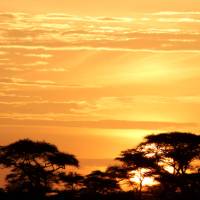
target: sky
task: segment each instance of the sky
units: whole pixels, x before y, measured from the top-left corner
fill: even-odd
[[[75,154],[83,164],[81,170],[85,172],[95,168],[102,168],[109,164],[113,158],[119,155],[120,151],[135,147],[148,134],[171,131],[186,131],[198,133],[200,125],[200,0],[194,0],[116,0],[72,0],[5,0],[0,0],[0,144],[4,145],[22,138],[30,138],[36,140],[44,140],[57,145],[61,150]]]

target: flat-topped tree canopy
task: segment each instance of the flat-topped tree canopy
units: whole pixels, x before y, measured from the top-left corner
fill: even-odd
[[[145,138],[145,142],[141,143],[139,146],[140,149],[142,149],[150,154],[155,155],[158,160],[156,161],[160,162],[158,161],[166,162],[166,164],[173,168],[174,173],[178,175],[179,173],[184,174],[188,170],[191,168],[192,162],[200,157],[200,135],[184,132],[171,132],[167,133],[162,133],[154,135],[154,134],[146,136]]]
[[[79,162],[74,155],[62,152],[54,145],[43,141],[33,141],[29,139],[23,139],[8,145],[1,148],[1,155],[0,160],[4,167],[11,169],[11,173],[7,175],[6,179],[8,184],[7,185],[7,189],[13,191],[29,192],[33,194],[44,194],[51,190],[53,184],[58,182],[59,176],[58,176],[66,166],[79,167]]]
[[[36,141],[36,142],[29,139],[23,139],[1,148],[2,154],[2,159],[5,158],[4,164],[11,167],[12,166],[17,166],[17,164],[23,164],[27,163],[33,165],[40,165],[46,168],[51,166],[56,165],[60,167],[64,167],[67,165],[78,167],[78,161],[75,157],[74,155],[62,152],[60,152],[56,146],[52,144],[42,141]]]

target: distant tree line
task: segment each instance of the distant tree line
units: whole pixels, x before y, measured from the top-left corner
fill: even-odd
[[[83,176],[72,170],[72,167],[79,168],[79,162],[74,155],[59,151],[55,145],[42,141],[33,141],[29,139],[20,140],[5,146],[0,146],[0,169],[9,169],[5,179],[6,184],[4,188],[0,188],[0,200],[14,200],[16,199],[25,200],[105,200],[179,200],[200,199],[200,135],[191,133],[175,132],[170,133],[162,133],[154,135],[147,135],[144,139],[137,147],[123,151],[115,160],[117,164],[109,167],[104,171],[96,170],[87,175]],[[146,178],[151,178],[152,182],[146,185],[144,183]]]

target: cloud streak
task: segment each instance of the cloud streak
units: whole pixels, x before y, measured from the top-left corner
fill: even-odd
[[[158,127],[192,127],[193,124],[173,123],[177,117],[180,122],[188,121],[197,122],[196,115],[191,112],[199,103],[198,91],[199,67],[198,68],[200,49],[199,12],[168,12],[136,13],[131,16],[122,17],[69,15],[64,13],[36,14],[18,13],[0,13],[0,90],[0,109],[2,122],[10,123],[9,119],[17,123],[25,120],[25,123],[42,124],[54,120],[58,126],[63,125],[79,127],[126,129],[137,128],[153,128],[153,124]],[[165,122],[154,123],[148,122],[152,117],[155,122],[161,120]],[[169,112],[169,107],[174,107],[172,117]],[[186,104],[188,110],[183,109]],[[193,84],[189,84],[192,78]],[[190,117],[186,115],[187,110]],[[164,121],[173,121],[169,123]]]
[[[1,124],[6,125],[15,125],[32,126],[36,126],[34,125],[41,126],[59,126],[70,127],[87,128],[108,129],[133,129],[154,130],[169,130],[180,129],[199,128],[199,124],[191,123],[187,123],[167,122],[162,122],[142,121],[136,121],[116,120],[110,120],[90,121],[65,121],[45,120],[37,120],[29,119],[25,120],[23,119],[19,119],[5,118],[1,117]]]
[[[182,16],[182,13],[166,12],[162,13],[154,13],[141,15],[137,15],[133,17],[108,17],[102,16],[98,17],[88,16],[78,16],[63,14],[32,15],[24,13],[0,13],[1,24],[1,48],[16,48],[54,50],[91,50],[95,49],[100,50],[120,51],[143,50],[200,50],[200,46],[198,44],[200,43],[198,35],[200,34],[199,30],[193,26],[194,22],[200,24],[200,15],[197,11],[195,14],[191,12],[186,13],[187,17]],[[195,43],[191,42],[186,45],[181,44],[175,39],[188,40],[194,40]],[[45,54],[39,54],[38,57],[44,57]],[[149,25],[149,20],[153,25],[153,27]],[[165,26],[161,25],[166,22]]]

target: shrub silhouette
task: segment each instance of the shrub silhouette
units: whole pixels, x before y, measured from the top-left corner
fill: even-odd
[[[85,177],[84,184],[86,186],[87,190],[97,193],[103,194],[104,195],[115,191],[119,191],[120,189],[120,188],[116,180],[111,178],[106,172],[103,172],[99,170],[97,170],[92,172]]]
[[[67,191],[68,190],[74,191],[79,190],[82,188],[83,188],[84,182],[84,177],[81,175],[75,172],[71,172],[67,174],[65,173],[60,173],[59,177],[61,182],[65,184],[64,185]]]

